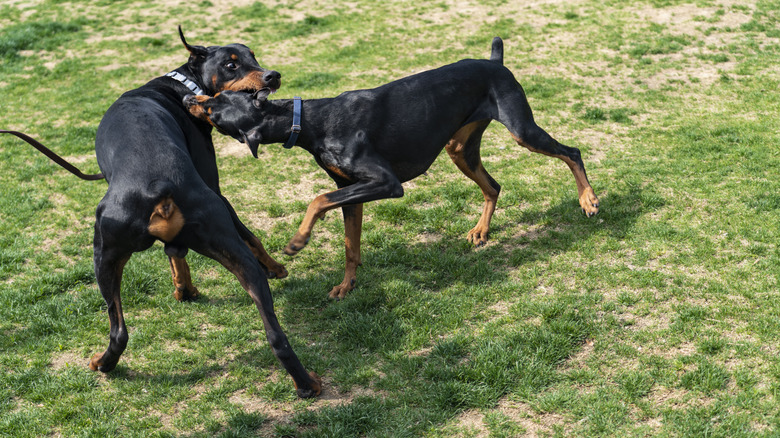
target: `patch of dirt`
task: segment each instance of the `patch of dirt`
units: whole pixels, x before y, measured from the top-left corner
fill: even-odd
[[[220,136],[212,135],[216,152],[219,157],[245,157],[251,155],[251,152],[247,146],[228,136],[218,135]]]
[[[54,354],[51,362],[51,366],[55,371],[59,371],[68,367],[75,366],[85,366],[89,362],[89,358],[76,353],[71,351],[65,351],[67,352],[57,353]]]
[[[149,73],[148,77],[142,79],[138,86],[154,77],[163,75],[177,68],[187,62],[188,54],[184,48],[182,47],[180,51],[164,56],[137,63],[136,66],[148,72]]]
[[[500,400],[496,410],[505,416],[511,421],[521,426],[526,432],[519,437],[538,437],[547,436],[553,432],[553,428],[557,426],[570,431],[570,424],[563,415],[548,413],[537,413],[524,403],[510,400],[508,396]],[[463,436],[484,438],[491,435],[484,422],[484,414],[478,410],[469,410],[462,413],[454,422],[457,429],[464,433],[453,435],[459,437]]]
[[[525,403],[513,401],[506,397],[499,402],[498,410],[503,414],[513,421],[521,425],[526,431],[525,436],[532,437],[546,436],[552,432],[554,426],[562,427],[564,431],[570,431],[570,424],[563,415],[551,413],[536,413]]]
[[[324,185],[333,188],[327,190],[336,190],[335,183],[331,180],[322,172],[303,174],[298,183],[292,184],[285,184],[277,189],[275,195],[277,199],[288,200],[302,199],[307,200],[312,199],[324,191],[318,188]]]
[[[629,13],[633,13],[642,20],[665,26],[674,35],[689,35],[695,32],[700,28],[714,27],[718,28],[737,27],[752,20],[752,15],[739,11],[724,9],[723,15],[716,15],[722,7],[718,6],[707,7],[694,4],[683,4],[674,6],[666,6],[662,8],[658,8],[648,5],[637,7],[633,6],[625,8]],[[755,9],[752,5],[743,2],[744,5]]]
[[[587,339],[580,350],[569,358],[566,363],[566,367],[577,368],[586,368],[585,364],[592,355],[594,351],[595,340],[591,339]]]
[[[485,438],[489,436],[489,432],[483,422],[484,416],[479,410],[469,410],[462,413],[457,420],[457,427],[469,434],[467,436],[475,438]]]
[[[280,222],[284,222],[291,223],[293,220],[293,216],[291,216],[280,218],[272,218],[264,211],[253,210],[253,211],[246,212],[240,215],[242,222],[249,226],[250,229],[257,230],[261,230],[267,233],[270,233],[275,225]]]
[[[443,236],[440,234],[425,232],[416,237],[412,242],[413,243],[435,244],[441,242]]]
[[[655,331],[666,330],[670,327],[671,321],[670,317],[669,317],[671,310],[667,311],[660,311],[656,308],[654,314],[639,316],[634,315],[630,312],[627,312],[627,316],[632,317],[634,323],[629,328],[629,330],[636,331]]]

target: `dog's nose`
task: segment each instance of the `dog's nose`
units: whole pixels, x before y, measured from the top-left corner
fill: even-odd
[[[269,70],[264,72],[263,77],[264,82],[269,86],[273,88],[278,88],[280,81],[281,75],[278,71]]]

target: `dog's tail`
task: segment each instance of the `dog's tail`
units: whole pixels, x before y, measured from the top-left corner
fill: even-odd
[[[50,159],[78,177],[84,180],[100,180],[105,178],[102,173],[92,174],[84,174],[77,168],[33,138],[23,133],[9,130],[0,130],[0,133],[12,134],[33,146]]]
[[[490,60],[496,62],[503,64],[503,40],[497,36],[493,38],[492,44]]]

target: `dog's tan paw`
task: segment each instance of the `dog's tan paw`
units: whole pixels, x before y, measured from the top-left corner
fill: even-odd
[[[91,371],[97,371],[101,365],[101,361],[103,354],[99,353],[92,356],[88,365]]]
[[[198,289],[193,286],[192,288],[182,287],[180,288],[178,287],[174,290],[173,295],[176,300],[180,302],[185,301],[191,301],[196,299],[200,296]]]
[[[347,294],[355,288],[356,282],[355,278],[348,279],[344,278],[346,279],[340,284],[334,287],[328,294],[329,298],[337,301],[346,298]]]
[[[281,279],[286,278],[289,274],[284,265],[276,263],[269,266],[265,266],[267,272],[268,278],[273,279]]]
[[[317,374],[314,371],[309,372],[309,376],[312,380],[307,387],[299,387],[296,382],[295,386],[298,396],[305,399],[319,396],[322,391],[323,383],[321,377]]]
[[[309,241],[309,237],[300,234],[296,234],[290,241],[284,249],[285,254],[292,256],[295,255],[307,245]]]
[[[584,190],[582,194],[579,198],[579,201],[583,212],[587,217],[591,217],[596,215],[599,211],[599,199],[595,194],[592,188],[588,187],[588,188]]]
[[[469,231],[467,235],[467,240],[473,244],[478,247],[486,244],[488,240],[488,230],[478,226]]]

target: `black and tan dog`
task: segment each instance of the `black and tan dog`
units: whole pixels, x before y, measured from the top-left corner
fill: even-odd
[[[360,241],[363,203],[384,198],[401,197],[403,193],[402,182],[410,180],[425,172],[444,147],[461,172],[479,184],[485,199],[482,216],[466,238],[479,246],[486,242],[500,187],[483,167],[479,153],[482,134],[493,119],[505,125],[516,142],[530,150],[561,159],[571,168],[578,189],[580,206],[588,217],[598,214],[599,201],[588,181],[579,150],[562,145],[536,125],[523,90],[510,71],[503,66],[503,44],[500,38],[494,38],[490,60],[465,60],[389,83],[375,89],[346,92],[334,98],[310,100],[267,100],[267,89],[252,95],[225,92],[214,96],[189,96],[183,101],[192,114],[208,121],[220,131],[246,143],[255,156],[259,144],[287,142],[286,146],[298,145],[312,154],[317,162],[339,186],[338,190],[318,196],[311,203],[297,232],[285,249],[286,254],[294,255],[308,243],[315,221],[329,210],[342,207],[345,223],[346,245],[346,270],[343,282],[332,289],[330,298],[343,298],[356,284],[356,268],[360,263]]]
[[[216,260],[233,273],[250,295],[259,310],[269,343],[275,355],[294,380],[299,397],[311,397],[320,394],[321,382],[315,373],[307,373],[292,349],[276,318],[267,276],[285,277],[288,272],[267,254],[260,241],[241,223],[232,207],[220,193],[217,169],[210,125],[191,116],[180,103],[190,93],[213,94],[228,90],[239,92],[272,91],[280,87],[280,73],[261,68],[250,48],[240,44],[206,47],[189,45],[179,28],[181,40],[190,54],[188,62],[170,73],[122,95],[106,112],[97,130],[96,145],[97,161],[108,184],[107,192],[97,207],[94,240],[94,264],[97,283],[107,304],[110,324],[109,345],[105,352],[94,355],[89,364],[90,369],[108,372],[114,369],[128,342],[128,334],[123,316],[120,293],[123,268],[133,253],[145,250],[158,240],[164,243],[165,252],[169,257],[176,288],[175,297],[180,300],[193,298],[199,293],[191,284],[188,266],[184,258],[190,249]]]

